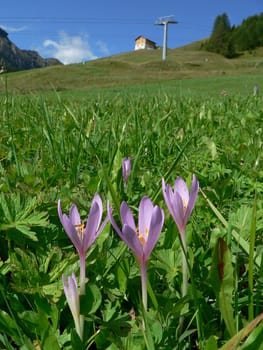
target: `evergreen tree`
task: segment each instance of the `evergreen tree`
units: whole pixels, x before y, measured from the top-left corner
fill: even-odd
[[[252,16],[243,21],[241,25],[236,31],[234,35],[237,49],[241,51],[248,50],[252,50],[262,45],[262,33],[263,17],[262,15],[260,16]]]
[[[239,53],[246,50],[253,50],[258,47],[263,46],[263,13],[253,16],[247,18],[243,20],[241,25],[232,28],[229,19],[226,13],[217,16],[214,22],[213,29],[210,38],[206,43],[202,44],[202,49],[203,49],[221,54],[229,58],[235,57]]]
[[[226,13],[223,13],[223,14],[216,17],[213,27],[212,33],[210,39],[208,43],[208,49],[211,51],[222,54],[226,56],[230,56],[232,57],[234,53],[234,47],[232,41],[231,31],[231,27],[229,19]]]

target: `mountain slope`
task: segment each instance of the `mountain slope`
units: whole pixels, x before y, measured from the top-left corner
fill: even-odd
[[[62,64],[58,60],[53,58],[47,59],[42,58],[36,51],[28,50],[23,50],[19,49],[16,45],[9,40],[7,32],[0,28],[0,65],[2,70],[9,71],[27,70],[28,69],[46,67],[46,66]]]

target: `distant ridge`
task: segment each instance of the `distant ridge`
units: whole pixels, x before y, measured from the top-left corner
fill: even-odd
[[[29,69],[45,67],[53,65],[61,65],[62,63],[58,60],[54,58],[49,58],[45,59],[40,56],[37,51],[27,50],[22,50],[18,48],[15,44],[10,41],[8,37],[8,33],[1,28],[0,29],[0,72],[6,71],[10,72],[12,71],[27,70]]]

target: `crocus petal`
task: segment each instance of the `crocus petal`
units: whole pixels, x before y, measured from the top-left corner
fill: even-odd
[[[163,196],[166,204],[169,211],[178,227],[183,225],[183,211],[181,197],[177,194],[173,192],[170,186],[165,184],[164,179],[162,180]],[[179,205],[179,209],[178,211],[178,207]]]
[[[95,203],[98,205],[99,209],[100,216],[97,218],[99,219],[98,222],[96,229],[96,231],[98,230],[100,222],[101,222],[103,211],[103,206],[101,198],[99,194],[96,194],[93,199],[91,205],[91,209]]]
[[[164,179],[162,179],[162,183],[163,195],[165,201],[168,209],[178,227],[180,233],[182,237],[185,235],[186,225],[189,218],[191,214],[195,204],[199,188],[199,185],[195,175],[193,175],[192,184],[190,195],[187,186],[183,179],[182,180],[179,176],[176,180],[174,186],[174,193],[171,189],[169,185],[166,185]]]
[[[58,204],[58,213],[60,221],[64,229],[71,241],[73,245],[74,245],[80,255],[81,247],[82,243],[78,235],[78,233],[75,227],[67,216],[68,215],[62,214],[61,206],[60,201],[59,199]]]
[[[76,205],[74,204],[73,204],[70,209],[69,218],[69,219],[74,226],[79,225],[81,224],[81,220],[79,212]]]
[[[120,236],[122,236],[122,233],[115,220],[112,214],[112,208],[110,206],[109,201],[107,201],[107,211],[110,222],[112,225],[114,229],[118,234]]]
[[[131,212],[129,207],[128,206],[125,202],[122,202],[121,207],[121,214],[123,223],[123,227],[121,231],[113,217],[112,213],[112,209],[109,205],[109,201],[107,204],[108,212],[108,216],[111,223],[113,227],[116,232],[120,237],[128,246],[138,258],[143,256],[143,250],[142,245],[136,233],[136,228],[134,223],[134,219]],[[132,224],[132,228],[129,224],[126,224],[125,220]]]
[[[165,185],[165,181],[162,177],[162,186],[163,196],[168,209],[172,216],[173,216],[172,211],[173,213],[173,204],[172,206],[173,200],[173,193],[171,188],[170,185],[166,184]]]
[[[72,273],[72,275],[68,277],[68,281],[63,274],[62,278],[64,289],[65,295],[71,312],[73,317],[76,329],[79,334],[80,330],[80,305],[76,277],[74,273]]]
[[[61,206],[61,202],[59,198],[57,207],[58,213],[58,215],[60,219],[60,221],[62,221],[62,217],[63,215]]]
[[[85,253],[85,255],[87,251],[98,235],[98,231],[102,216],[103,209],[102,202],[102,201],[99,195],[95,195],[92,202],[90,211],[88,217],[84,235],[83,240],[83,249]]]
[[[143,197],[140,203],[139,208],[139,213],[138,224],[139,234],[142,234],[146,242],[147,239],[146,232],[149,233],[149,229],[153,211],[153,205],[149,197]]]
[[[124,224],[123,228],[122,233],[120,236],[121,238],[128,246],[133,252],[140,262],[143,257],[143,246],[136,233],[131,227],[125,224]]]
[[[83,252],[85,255],[87,251],[96,238],[97,228],[100,222],[100,219],[101,215],[99,207],[97,203],[94,203],[90,210],[87,223],[84,231],[83,240]]]
[[[122,162],[122,174],[125,187],[127,185],[127,181],[131,171],[131,161],[129,156],[128,158],[124,158]]]
[[[186,212],[185,214],[186,220],[187,221],[191,214],[193,209],[194,208],[198,193],[199,189],[199,184],[195,175],[193,175],[192,181],[192,185],[189,197],[189,200]]]
[[[176,193],[176,191],[185,202],[185,204],[187,204],[189,200],[189,193],[188,188],[184,180],[180,177],[179,177],[175,180],[174,189],[174,193]]]
[[[163,226],[164,220],[164,213],[163,211],[160,207],[156,206],[153,209],[151,220],[149,228],[149,234],[144,249],[144,257],[146,261],[149,257],[153,249],[156,244],[161,232]]]
[[[62,278],[64,289],[65,295],[68,303],[73,315],[78,316],[79,314],[79,297],[78,292],[76,276],[73,272],[72,275],[68,277],[68,279],[67,280],[63,273]]]
[[[135,223],[134,218],[131,211],[126,202],[122,202],[120,209],[121,218],[122,222],[123,225],[124,223],[131,227],[134,231],[136,231],[136,227]]]
[[[177,191],[174,195],[173,209],[174,215],[176,219],[175,221],[178,227],[180,232],[181,232],[182,228],[184,231],[186,225],[185,214],[186,208],[185,208],[181,197],[179,193]]]

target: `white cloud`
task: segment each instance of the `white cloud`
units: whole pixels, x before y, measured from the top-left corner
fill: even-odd
[[[46,39],[43,43],[44,48],[49,48],[49,55],[56,58],[65,64],[75,63],[98,58],[92,51],[89,44],[86,36],[71,36],[64,32],[59,33],[59,40],[57,41]]]
[[[107,46],[107,44],[101,41],[97,41],[96,44],[96,45],[101,53],[105,55],[110,55],[110,52]]]
[[[26,30],[27,28],[26,26],[20,27],[13,27],[2,25],[0,23],[0,27],[6,31],[7,33],[11,33],[20,32]]]

